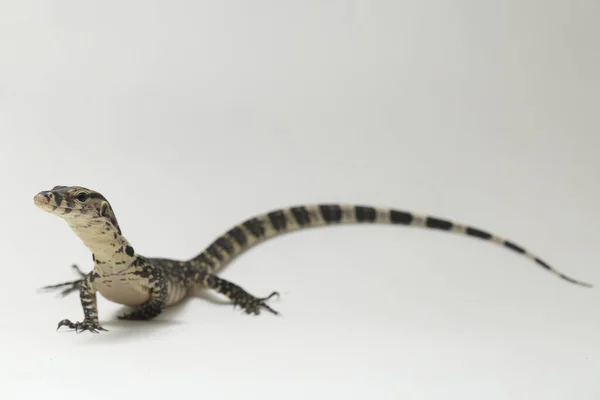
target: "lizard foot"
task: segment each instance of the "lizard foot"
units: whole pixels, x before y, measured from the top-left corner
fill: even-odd
[[[239,306],[248,314],[252,314],[259,315],[262,307],[275,315],[279,315],[279,312],[273,309],[265,303],[268,300],[275,296],[279,297],[279,293],[275,291],[268,296],[263,298],[256,298],[250,295],[239,297],[233,299],[234,306]]]
[[[136,310],[132,312],[117,316],[117,318],[121,320],[140,321],[146,320],[150,319],[142,313]]]
[[[128,313],[116,317],[121,320],[140,321],[144,321],[152,319],[162,312],[162,308],[151,304],[147,304],[134,310]]]
[[[63,319],[65,320],[60,321],[58,325],[57,330],[61,328],[62,326],[66,326],[71,329],[75,329],[77,333],[85,331],[89,331],[93,333],[99,333],[99,331],[108,331],[98,324],[88,320],[84,320],[83,322],[78,322],[74,323],[67,319]]]

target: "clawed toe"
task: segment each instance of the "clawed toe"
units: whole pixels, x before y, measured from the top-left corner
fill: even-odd
[[[269,306],[265,304],[263,304],[261,305],[265,308],[270,312],[275,315],[280,315],[280,313]]]
[[[84,278],[88,275],[86,273],[81,270],[78,266],[79,265],[73,264],[71,267],[83,278]]]
[[[263,308],[275,315],[279,315],[279,313],[268,305],[265,302],[275,296],[279,297],[280,296],[278,292],[274,291],[269,296],[261,298],[252,298],[246,301],[239,301],[234,303],[235,306],[240,306],[244,310],[246,314],[250,314],[259,315],[262,307]]]
[[[55,289],[64,288],[59,294],[62,298],[69,294],[80,289],[80,286],[83,281],[83,279],[79,279],[81,280],[71,281],[53,285],[48,285],[41,288],[39,289],[44,290],[51,290]]]
[[[93,333],[99,333],[99,331],[109,331],[102,327],[97,323],[93,323],[89,321],[79,322],[74,323],[67,319],[64,319],[58,323],[57,330],[64,326],[65,326],[71,329],[74,329],[77,333],[85,331],[89,331]]]
[[[258,299],[261,301],[265,301],[270,299],[275,296],[279,298],[280,296],[280,295],[277,291],[273,291],[269,296],[262,298]]]

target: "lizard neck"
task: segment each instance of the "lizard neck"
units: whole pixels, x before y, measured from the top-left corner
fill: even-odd
[[[92,221],[69,221],[70,227],[92,253],[95,265],[94,270],[101,275],[106,275],[117,274],[124,271],[130,267],[135,258],[135,253],[133,248],[126,238],[113,225],[102,220],[94,220]]]

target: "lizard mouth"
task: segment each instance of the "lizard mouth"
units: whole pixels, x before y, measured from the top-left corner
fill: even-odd
[[[39,193],[34,196],[34,204],[38,207],[45,210],[51,208],[52,206],[50,205],[49,198],[42,193]]]
[[[55,214],[58,214],[58,211],[60,211],[62,215],[67,215],[75,209],[55,205],[56,204],[50,200],[52,199],[48,195],[43,192],[34,195],[34,203],[36,206],[44,211]]]

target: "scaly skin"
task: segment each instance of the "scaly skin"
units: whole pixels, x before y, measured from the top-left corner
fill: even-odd
[[[86,275],[76,267],[82,279],[44,287],[48,289],[64,288],[63,295],[79,290],[85,320],[74,323],[67,319],[60,321],[57,327],[66,326],[77,331],[99,332],[105,329],[99,324],[96,297],[98,292],[110,301],[134,307],[133,311],[118,318],[130,320],[149,320],[160,314],[164,308],[180,302],[192,288],[197,287],[211,289],[228,297],[234,305],[241,307],[246,313],[258,315],[262,309],[279,314],[265,303],[278,293],[274,292],[265,297],[255,297],[239,286],[216,276],[220,268],[245,250],[267,239],[286,233],[306,228],[340,224],[394,224],[406,226],[416,226],[458,233],[499,244],[513,251],[526,256],[548,271],[571,283],[587,287],[592,285],[571,278],[560,272],[532,253],[514,243],[476,228],[430,216],[425,216],[403,211],[358,205],[326,204],[300,205],[255,216],[230,229],[216,239],[202,252],[190,260],[182,261],[160,258],[148,258],[136,253],[129,241],[123,236],[112,207],[102,194],[83,187],[55,186],[52,190],[39,192],[34,198],[34,202],[39,208],[64,219],[92,253],[94,269]]]

